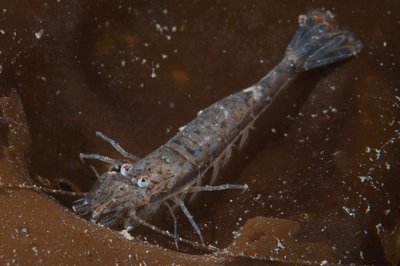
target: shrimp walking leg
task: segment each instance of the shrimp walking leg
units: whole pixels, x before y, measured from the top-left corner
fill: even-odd
[[[176,203],[181,207],[181,209],[185,215],[188,219],[194,229],[199,236],[201,243],[204,244],[203,236],[201,231],[199,227],[195,221],[193,217],[187,208],[183,201],[177,198],[175,198]]]
[[[168,237],[175,238],[175,236],[168,231],[164,230],[161,229],[155,226],[136,216],[135,215],[134,213],[130,213],[130,216],[137,221],[137,223],[154,231],[160,234]],[[204,243],[200,244],[186,239],[185,238],[177,237],[177,238],[180,242],[185,243],[197,248],[202,248],[211,251],[221,251],[220,249],[214,246],[210,245],[205,245]]]
[[[164,202],[164,204],[167,208],[173,220],[174,230],[174,242],[177,249],[180,247],[178,247],[178,243],[177,226],[177,219],[174,213],[174,211],[172,207],[166,202]]]

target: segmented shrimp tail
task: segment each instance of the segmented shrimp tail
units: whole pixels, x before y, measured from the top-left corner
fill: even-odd
[[[357,54],[361,51],[363,46],[361,41],[355,37],[353,33],[349,31],[339,29],[332,13],[328,11],[318,10],[314,10],[306,15],[299,15],[299,28],[288,47],[286,51],[286,57],[291,60],[294,64],[297,72],[305,71],[311,69],[326,65],[348,58]]]

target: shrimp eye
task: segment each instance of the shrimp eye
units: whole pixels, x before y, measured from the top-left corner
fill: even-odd
[[[120,173],[124,176],[127,177],[129,173],[129,172],[132,168],[132,164],[126,163],[122,165],[120,169]]]
[[[150,180],[149,176],[141,176],[137,181],[137,185],[141,188],[145,188],[148,187]]]

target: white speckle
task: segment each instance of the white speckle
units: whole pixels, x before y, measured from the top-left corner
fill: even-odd
[[[203,112],[203,110],[199,110],[201,111],[198,111],[197,116],[201,115]]]
[[[37,77],[36,75],[36,78],[41,80],[45,82],[46,81],[46,77],[38,75]]]
[[[38,252],[38,247],[36,246],[32,246],[32,249],[36,256],[37,256]]]
[[[125,228],[124,230],[120,231],[120,233],[124,238],[128,240],[132,240],[134,239]]]
[[[360,251],[360,258],[363,259],[364,259],[364,256],[362,251]]]
[[[160,56],[164,59],[165,59],[169,57],[165,54],[163,54]]]
[[[4,35],[5,33],[5,31],[1,29],[0,32],[0,33]]]
[[[285,250],[285,247],[282,243],[278,238],[274,238],[277,240],[277,247],[283,250],[284,248]]]
[[[383,231],[383,227],[381,223],[380,223],[375,226],[377,231],[377,233],[380,237],[381,232]]]
[[[346,206],[342,206],[343,210],[345,210],[345,211],[349,216],[353,217],[357,216],[355,214],[355,210],[351,208],[347,208]]]
[[[241,233],[239,232],[233,231],[232,234],[233,234],[233,238],[236,239],[240,237],[241,235]]]
[[[256,201],[260,200],[261,196],[261,194],[257,194],[256,197],[253,198],[254,201]]]
[[[371,180],[371,177],[369,176],[359,176],[359,177],[362,183],[363,182],[367,180]]]
[[[273,133],[277,133],[277,130],[274,128],[272,128],[271,131]]]
[[[255,86],[252,86],[243,90],[245,92],[253,92],[255,90]]]
[[[44,29],[43,29],[39,30],[39,31],[34,33],[34,34],[36,38],[37,39],[41,39],[42,35],[43,37]]]
[[[254,87],[253,92],[253,98],[256,102],[257,101],[263,96],[262,89],[260,86],[256,86],[258,87]]]
[[[175,102],[171,101],[169,103],[169,108],[174,109],[176,107]]]
[[[229,115],[229,112],[225,109],[223,110],[224,114],[224,118],[227,119],[228,119]]]
[[[20,231],[22,235],[27,236],[28,234],[28,229],[24,227],[24,229],[23,227]]]
[[[151,78],[156,78],[157,76],[155,72],[155,68],[153,66],[152,69]]]
[[[187,126],[183,126],[179,128],[179,132],[182,132],[186,127]]]
[[[376,149],[374,149],[374,150],[376,154],[375,155],[377,160],[379,160],[381,158],[381,154],[382,150]]]
[[[122,67],[124,67],[126,65],[126,61],[125,60],[121,60],[121,62],[120,62]]]
[[[383,47],[386,47],[387,46],[387,42],[385,40],[383,43]]]
[[[371,207],[369,203],[367,205],[367,210],[366,208],[365,213],[369,213],[371,211]]]
[[[322,260],[324,261],[321,261],[320,265],[323,266],[324,265],[328,265],[328,261],[326,260]]]
[[[157,23],[156,25],[155,23],[156,31],[159,31],[162,36],[164,30],[162,26],[161,25]]]

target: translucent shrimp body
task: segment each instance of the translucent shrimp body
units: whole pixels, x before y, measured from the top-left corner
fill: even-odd
[[[197,117],[179,130],[181,131],[166,143],[145,157],[140,159],[126,152],[114,141],[100,133],[97,134],[111,144],[126,158],[126,162],[117,161],[107,157],[94,154],[82,154],[81,158],[98,159],[114,165],[120,170],[103,173],[89,193],[84,197],[75,202],[73,208],[78,214],[87,216],[95,222],[108,226],[122,225],[129,230],[140,224],[145,224],[145,220],[158,210],[160,206],[165,205],[174,219],[174,234],[177,240],[176,219],[173,210],[175,206],[179,206],[203,242],[201,230],[185,205],[181,196],[188,193],[229,189],[246,189],[248,185],[238,185],[228,184],[216,186],[201,186],[201,179],[212,167],[214,171],[211,183],[213,183],[220,167],[229,159],[234,145],[242,146],[254,122],[268,107],[279,91],[293,81],[300,72],[336,62],[358,54],[362,48],[362,44],[350,31],[339,30],[333,16],[329,11],[315,10],[299,17],[299,28],[288,47],[282,61],[269,73],[254,85],[237,93],[224,98],[198,113]]]

